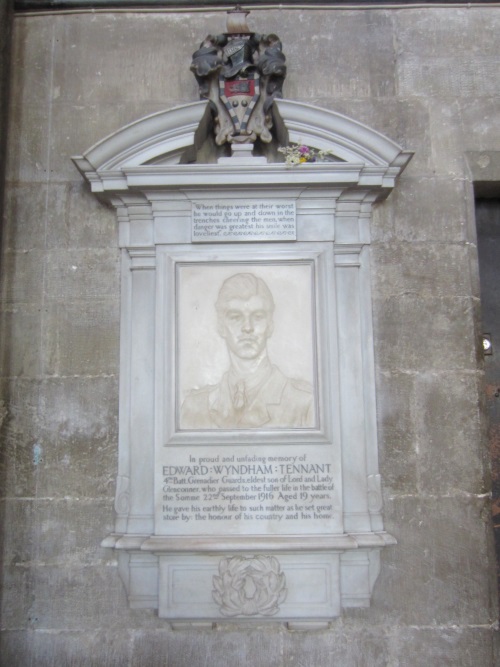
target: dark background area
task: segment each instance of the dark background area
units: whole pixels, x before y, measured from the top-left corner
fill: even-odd
[[[491,335],[493,354],[484,356],[486,404],[489,419],[488,432],[492,466],[492,503],[493,525],[497,562],[497,579],[500,600],[500,198],[476,199],[476,218],[481,294],[481,305],[483,332]]]
[[[101,8],[159,8],[181,8],[218,7],[223,6],[234,7],[237,3],[224,0],[199,0],[195,3],[191,0],[15,0],[15,11],[26,11],[54,9]],[[467,3],[454,0],[426,0],[422,1],[410,0],[383,0],[383,2],[371,0],[336,0],[332,2],[332,0],[288,0],[283,3],[276,3],[276,6],[311,5],[339,6],[356,4],[357,5],[375,5],[379,4],[411,5],[415,4],[431,6],[437,4],[461,5],[472,4],[488,4],[496,0],[471,0]],[[252,2],[242,4],[244,8],[258,7],[260,5],[270,6],[269,0],[252,0]]]

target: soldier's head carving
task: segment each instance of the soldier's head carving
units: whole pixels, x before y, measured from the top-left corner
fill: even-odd
[[[251,272],[242,272],[231,275],[221,284],[215,304],[217,315],[217,329],[226,344],[229,356],[229,365],[217,382],[196,387],[189,391],[182,402],[179,421],[181,429],[312,428],[316,422],[314,391],[309,382],[297,377],[288,377],[268,356],[267,343],[273,332],[274,301],[272,293],[264,280]],[[199,362],[193,350],[193,357]]]
[[[271,292],[264,281],[251,273],[238,273],[225,280],[220,289],[215,307],[218,315],[218,332],[225,339],[229,352],[242,359],[254,359],[262,355],[266,348],[268,338],[272,335],[274,327],[273,321],[274,301]]]

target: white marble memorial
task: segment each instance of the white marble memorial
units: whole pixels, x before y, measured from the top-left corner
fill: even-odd
[[[122,293],[119,462],[116,496],[116,528],[102,543],[115,549],[131,607],[154,608],[171,623],[280,620],[294,627],[317,627],[341,613],[342,608],[368,606],[380,566],[380,549],[396,541],[383,530],[381,484],[378,468],[369,253],[371,205],[388,194],[411,154],[369,128],[339,114],[286,100],[275,100],[275,106],[290,141],[335,154],[335,161],[298,165],[226,158],[218,163],[183,163],[183,155],[197,145],[207,102],[200,102],[147,117],[115,133],[74,160],[96,195],[116,207],[122,256]]]

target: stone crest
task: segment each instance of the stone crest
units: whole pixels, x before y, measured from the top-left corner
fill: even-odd
[[[235,616],[239,615],[252,616],[256,615],[271,616],[279,612],[279,604],[285,600],[287,593],[285,575],[281,571],[277,558],[269,556],[242,557],[235,556],[231,558],[223,558],[219,565],[219,576],[213,576],[213,599],[219,605],[221,613],[225,616]]]
[[[282,96],[282,87],[286,74],[285,58],[280,40],[276,34],[263,35],[250,31],[246,21],[247,13],[238,6],[228,13],[227,32],[216,36],[208,35],[193,56],[191,68],[199,85],[200,98],[210,100],[215,123],[215,140],[217,145],[228,143],[252,143],[258,139],[268,144],[272,140],[271,129],[272,125],[271,108],[274,99]]]

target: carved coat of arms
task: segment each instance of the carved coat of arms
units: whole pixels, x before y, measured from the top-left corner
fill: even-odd
[[[286,74],[285,58],[280,40],[275,34],[263,35],[249,31],[246,19],[247,13],[237,6],[235,10],[228,12],[227,32],[216,36],[208,35],[194,54],[191,67],[199,85],[200,97],[210,100],[215,120],[215,140],[217,145],[228,143],[252,143],[259,138],[265,143],[271,142],[272,119],[270,111],[274,98],[282,96],[282,87]]]

